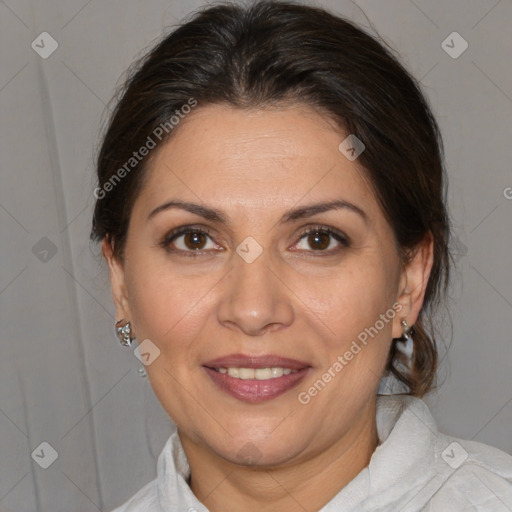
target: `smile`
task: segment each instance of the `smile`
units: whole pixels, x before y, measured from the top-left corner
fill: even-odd
[[[207,362],[202,366],[217,388],[224,393],[244,402],[258,403],[276,398],[295,388],[311,370],[311,366],[304,362],[272,355],[264,356],[233,355]]]

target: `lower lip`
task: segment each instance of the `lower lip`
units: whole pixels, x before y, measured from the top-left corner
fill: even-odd
[[[207,373],[216,385],[223,391],[239,400],[252,403],[258,403],[273,399],[285,393],[295,387],[305,376],[310,368],[305,368],[293,373],[276,378],[265,380],[232,378],[227,374],[220,373],[208,367],[204,367]]]

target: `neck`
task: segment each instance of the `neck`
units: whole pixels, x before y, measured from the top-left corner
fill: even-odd
[[[204,446],[200,446],[180,431],[179,435],[190,465],[191,473],[190,487],[197,498],[212,512],[224,512],[228,510],[243,510],[247,512],[270,512],[282,508],[288,512],[303,512],[307,510],[318,510],[326,504],[362,470],[367,466],[378,443],[376,424],[376,401],[372,400],[358,420],[344,436],[309,458],[296,463],[288,463],[284,466],[250,467],[244,467],[227,461]]]

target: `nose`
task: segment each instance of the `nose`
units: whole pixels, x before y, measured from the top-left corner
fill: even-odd
[[[268,256],[268,251],[264,251],[254,262],[248,263],[235,253],[233,267],[223,281],[223,290],[217,313],[219,322],[228,328],[237,329],[250,336],[259,336],[291,325],[294,317],[294,310],[290,299],[294,294],[284,282],[277,269],[272,265]]]

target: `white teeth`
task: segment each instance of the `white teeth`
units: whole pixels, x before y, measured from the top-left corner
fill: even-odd
[[[257,380],[267,380],[272,378],[272,369],[270,368],[263,368],[259,369],[256,369],[254,373]]]
[[[239,368],[238,371],[239,375],[238,375],[240,379],[245,380],[250,379],[254,379],[255,377],[255,370],[251,368]],[[228,374],[230,374],[231,369],[228,369]]]
[[[215,369],[220,373],[229,375],[230,377],[237,378],[244,380],[250,379],[263,380],[267,380],[288,375],[292,373],[297,373],[298,370],[292,370],[288,368],[277,367],[257,368],[258,369],[250,368],[232,368],[234,367],[227,368],[221,367]]]
[[[235,378],[239,378],[239,369],[237,368],[229,368],[227,371],[228,375]]]
[[[282,368],[271,368],[271,373],[273,378],[280,377],[284,374],[284,369]]]

